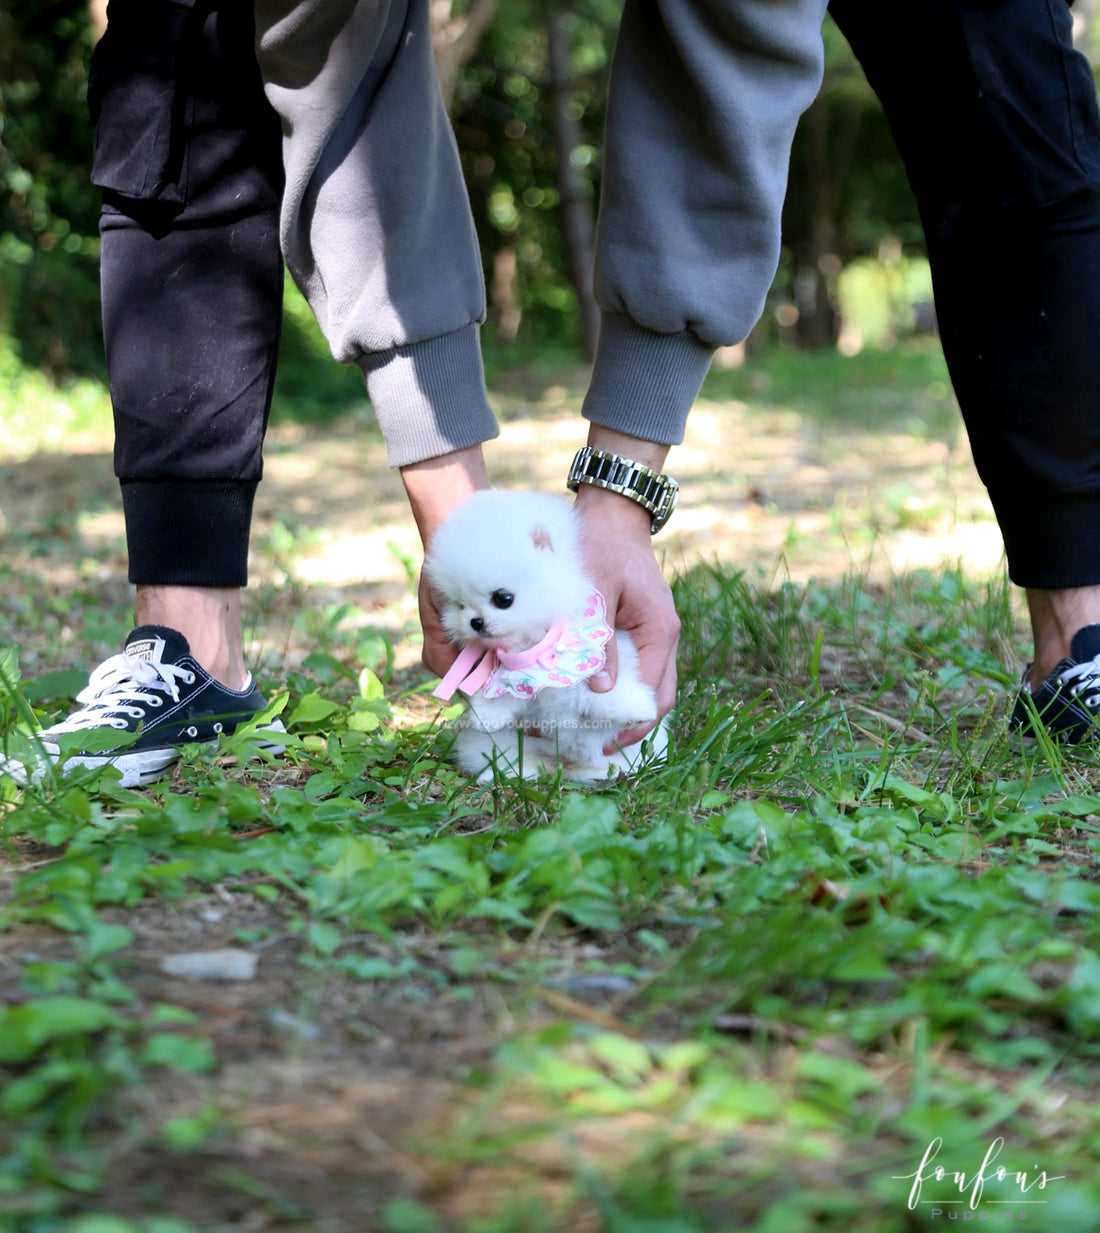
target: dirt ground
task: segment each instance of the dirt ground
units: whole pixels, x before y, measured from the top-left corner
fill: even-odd
[[[101,915],[128,925],[138,937],[120,974],[137,997],[125,1010],[139,1020],[164,1004],[187,1009],[196,1019],[186,1033],[211,1042],[218,1060],[216,1072],[196,1076],[162,1069],[150,1087],[126,1089],[95,1135],[106,1166],[104,1186],[92,1196],[74,1197],[70,1213],[107,1211],[136,1221],[154,1214],[185,1218],[200,1233],[389,1233],[382,1214],[393,1200],[410,1199],[432,1208],[448,1230],[497,1215],[511,1203],[536,1196],[561,1212],[561,1230],[582,1233],[600,1226],[586,1203],[572,1201],[575,1159],[606,1168],[637,1155],[648,1137],[669,1132],[660,1114],[591,1116],[565,1125],[551,1102],[521,1082],[480,1084],[503,1040],[570,1018],[635,1034],[622,1018],[632,1007],[622,995],[563,992],[571,972],[594,960],[608,966],[633,959],[625,942],[620,954],[568,938],[517,944],[514,958],[530,964],[543,959],[557,974],[551,987],[534,989],[473,979],[460,994],[432,982],[432,969],[446,963],[431,936],[402,933],[400,948],[372,935],[345,939],[359,954],[397,963],[412,954],[422,975],[393,980],[353,980],[300,965],[301,944],[277,909],[220,886],[175,905],[160,900]],[[256,977],[244,983],[165,976],[160,963],[167,956],[234,947],[240,929],[267,932],[266,939],[247,948],[260,956]],[[71,957],[65,936],[30,925],[5,934],[0,976],[27,962]],[[162,1129],[176,1119],[193,1119],[207,1127],[202,1143],[184,1154],[162,1146]],[[11,882],[0,867],[0,894]],[[657,1023],[650,1038],[665,1036]]]
[[[217,887],[182,903],[145,903],[124,917],[137,934],[126,975],[145,1007],[168,1002],[197,1014],[195,1031],[213,1042],[220,1064],[214,1076],[171,1077],[123,1097],[126,1118],[103,1127],[108,1186],[86,1206],[134,1217],[160,1211],[185,1217],[204,1233],[290,1233],[371,1233],[387,1200],[409,1196],[430,1205],[450,1227],[494,1211],[523,1188],[535,1188],[549,1204],[560,1200],[578,1152],[606,1165],[654,1129],[645,1116],[611,1126],[594,1117],[565,1141],[549,1134],[502,1164],[452,1157],[440,1149],[470,1128],[506,1137],[523,1118],[550,1116],[520,1091],[480,1102],[464,1079],[484,1068],[504,1037],[561,1013],[562,1003],[535,993],[509,1003],[488,983],[461,999],[426,982],[349,981],[301,967],[298,943],[270,905]],[[659,542],[669,571],[706,559],[796,580],[836,579],[856,569],[884,579],[912,568],[962,561],[977,573],[999,568],[1001,543],[961,434],[952,444],[908,433],[829,432],[788,412],[702,402],[669,466],[682,482],[682,505]],[[378,433],[357,420],[321,430],[287,426],[272,430],[256,514],[254,580],[263,615],[254,631],[254,652],[275,646],[293,659],[292,634],[262,593],[293,576],[311,606],[350,598],[371,618],[401,630],[416,614],[408,572],[419,564],[419,548],[396,473],[387,470]],[[18,570],[33,571],[60,595],[76,584],[119,609],[128,605],[121,517],[107,448],[93,442],[85,453],[44,453],[0,466],[0,541]],[[502,436],[489,452],[496,483],[558,490],[577,441],[580,373],[532,398],[508,395],[501,399]],[[162,955],[230,946],[241,929],[269,930],[254,981],[216,984],[163,975]],[[152,1146],[154,1128],[177,1116],[211,1117],[217,1127],[203,1145],[183,1158]],[[64,937],[26,927],[5,937],[0,971],[66,949]],[[626,1007],[609,995],[569,1002],[569,1013],[611,1025]],[[562,974],[594,955],[580,943],[555,942],[552,958]],[[582,1205],[561,1226],[576,1233],[596,1226]],[[432,940],[403,939],[430,972]],[[71,646],[54,649],[49,667],[73,667],[76,633]],[[389,956],[388,943],[364,937],[361,946]],[[296,782],[290,768],[274,772],[277,782]],[[44,855],[26,850],[18,858],[23,867]],[[0,867],[0,894],[14,871]]]

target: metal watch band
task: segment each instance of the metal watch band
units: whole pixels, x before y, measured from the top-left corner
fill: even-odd
[[[581,483],[588,484],[614,492],[642,505],[651,516],[651,534],[656,534],[667,522],[677,504],[679,485],[675,480],[621,455],[584,446],[575,454],[567,479],[567,487],[575,493]]]

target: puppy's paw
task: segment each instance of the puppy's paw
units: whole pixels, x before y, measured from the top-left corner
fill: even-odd
[[[636,677],[621,673],[611,691],[601,693],[586,687],[579,698],[584,713],[593,717],[604,719],[622,728],[650,723],[657,719],[657,704],[654,692]]]

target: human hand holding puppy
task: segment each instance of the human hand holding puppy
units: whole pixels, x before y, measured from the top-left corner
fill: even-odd
[[[663,759],[668,731],[659,724],[647,745],[621,749],[617,736],[623,729],[650,729],[657,719],[656,693],[638,678],[637,657],[629,632],[612,630],[603,597],[587,574],[580,550],[580,528],[574,507],[563,497],[531,492],[498,490],[473,494],[437,529],[426,551],[424,572],[449,639],[462,651],[433,694],[448,702],[460,690],[469,700],[457,733],[453,754],[460,767],[485,783],[500,770],[529,777],[560,772],[573,781],[594,782],[632,772],[651,760]],[[615,687],[593,692],[586,682],[606,663],[606,647],[614,635],[619,643]]]
[[[680,626],[669,587],[654,554],[649,515],[641,506],[615,493],[582,484],[575,505],[581,529],[581,548],[586,571],[604,596],[612,626],[630,633],[638,655],[640,678],[656,695],[659,720],[674,706],[677,684],[676,657]],[[402,476],[421,539],[426,547],[445,518],[473,493],[490,486],[480,445],[402,468]],[[425,664],[442,678],[458,654],[443,628],[434,598],[422,574],[419,587],[419,609],[424,638],[423,657]],[[591,425],[588,445],[630,457],[658,472],[663,468],[667,447]],[[596,693],[611,691],[619,674],[615,640],[608,643],[606,665],[587,682]],[[654,728],[655,722],[621,731],[605,748],[605,754],[639,742]]]
[[[585,484],[578,488],[575,506],[581,528],[581,547],[586,570],[605,598],[612,627],[629,632],[637,652],[639,677],[656,693],[658,718],[663,718],[675,703],[677,684],[676,659],[680,627],[671,592],[655,556],[648,512],[639,504],[618,494]],[[660,474],[669,448],[592,424],[587,443],[593,448],[626,456]],[[604,669],[589,679],[588,687],[598,692],[610,691],[618,674],[615,641],[611,640]],[[604,750],[610,754],[616,744],[624,748],[644,738],[654,725],[620,731],[617,740]]]

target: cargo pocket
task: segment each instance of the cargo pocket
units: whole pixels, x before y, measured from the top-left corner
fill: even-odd
[[[1096,87],[1087,59],[1072,46],[1072,20],[1066,0],[1008,0],[993,5],[986,0],[967,0],[958,7],[973,72],[978,123],[973,168],[978,180],[997,190],[1002,205],[1027,210],[1049,206],[1097,183],[1100,173]]]
[[[183,206],[188,200],[185,129],[192,64],[207,5],[201,0],[110,0],[107,29],[92,55],[87,96],[95,131],[92,182],[101,189],[128,198]]]

